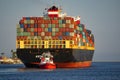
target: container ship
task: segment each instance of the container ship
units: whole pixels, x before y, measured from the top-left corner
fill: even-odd
[[[88,29],[87,30],[85,25],[81,23],[80,16],[73,17],[71,16],[67,16],[67,14],[62,11],[61,7],[57,7],[56,5],[54,5],[48,8],[45,8],[45,10],[42,17],[22,17],[19,21],[16,28],[17,32],[16,41],[16,46],[17,54],[18,58],[22,61],[27,68],[35,68],[39,67],[40,61],[39,56],[43,54],[42,53],[50,51],[49,52],[53,55],[54,59],[53,60],[56,65],[57,68],[80,68],[87,67],[91,66],[92,62],[92,60],[95,48],[94,45],[94,36],[91,31],[91,30]]]

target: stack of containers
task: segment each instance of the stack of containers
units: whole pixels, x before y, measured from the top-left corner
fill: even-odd
[[[83,46],[94,46],[94,39],[93,35],[92,35],[90,30],[86,30],[84,24],[76,24],[76,21],[75,23],[74,18],[70,17],[51,17],[45,16],[47,17],[24,17],[20,20],[18,25],[17,26],[17,37],[18,45],[20,40],[24,40],[24,44],[28,44],[27,45],[25,48],[36,48],[38,43],[37,39],[38,40],[74,40],[74,44],[76,45]],[[33,44],[35,45],[30,45]]]
[[[47,39],[52,40],[71,40],[74,35],[75,35],[74,30],[74,19],[71,17],[63,17],[65,18],[57,17],[23,17],[19,22],[19,24],[17,26],[17,41],[22,40],[24,40],[25,44],[32,44],[36,42],[34,42],[35,40],[33,39],[38,38],[36,39],[49,40]],[[30,39],[30,41],[27,40]]]
[[[86,29],[84,24],[79,24],[75,27],[77,28],[76,31],[75,31],[77,36],[76,37],[76,43],[80,46],[87,46],[94,47],[94,37],[90,30]]]

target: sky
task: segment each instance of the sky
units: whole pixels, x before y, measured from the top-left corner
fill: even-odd
[[[66,12],[68,16],[74,16],[72,17],[79,16],[81,17],[81,23],[84,24],[85,24],[86,28],[91,30],[94,35],[95,39],[95,50],[93,58],[93,61],[120,61],[120,19],[120,0],[0,0],[0,53],[4,52],[6,56],[11,56],[11,49],[16,49],[16,24],[18,24],[20,19],[24,16],[28,17],[31,16],[42,16],[45,8],[54,5],[61,6],[64,12]]]

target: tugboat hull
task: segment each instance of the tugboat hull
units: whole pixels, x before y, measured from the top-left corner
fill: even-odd
[[[39,65],[40,69],[56,69],[56,65],[55,64],[47,63],[45,64],[41,64]]]

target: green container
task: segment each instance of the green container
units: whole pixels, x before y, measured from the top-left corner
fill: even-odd
[[[87,36],[83,35],[83,38],[86,39],[86,37]]]
[[[26,32],[26,36],[30,36],[30,32]]]
[[[74,24],[70,24],[69,26],[70,28],[74,28]]]
[[[48,28],[45,28],[45,32],[48,32]]]
[[[52,27],[55,27],[55,24],[52,24]]]
[[[49,29],[52,25],[50,24],[48,24]]]
[[[17,31],[17,36],[21,36],[19,31],[18,33]]]
[[[47,16],[42,19],[46,20],[50,20],[51,19]]]
[[[19,36],[23,36],[23,32],[19,32],[18,34]]]
[[[30,28],[32,29],[29,31],[34,32],[34,28]]]
[[[81,47],[82,46],[85,46],[85,43],[84,42],[80,42]]]
[[[29,20],[27,20],[27,24],[30,24],[32,22]]]
[[[82,32],[82,35],[85,36],[85,32]]]
[[[62,20],[59,20],[59,24],[62,24]]]
[[[59,32],[59,28],[55,28],[55,32]]]
[[[27,33],[23,32],[23,36],[26,36],[26,34]]]
[[[41,24],[41,27],[44,28],[46,26],[43,24]]]
[[[54,16],[54,20],[57,20],[56,16],[55,18]]]
[[[19,28],[20,28],[20,24],[17,24],[16,27]]]
[[[83,28],[81,27],[78,28],[80,29],[78,30],[83,31]]]
[[[55,36],[55,32],[52,32],[52,36]]]
[[[17,32],[21,32],[21,28],[17,28]]]
[[[59,24],[59,27],[62,28],[64,26],[61,24]]]

